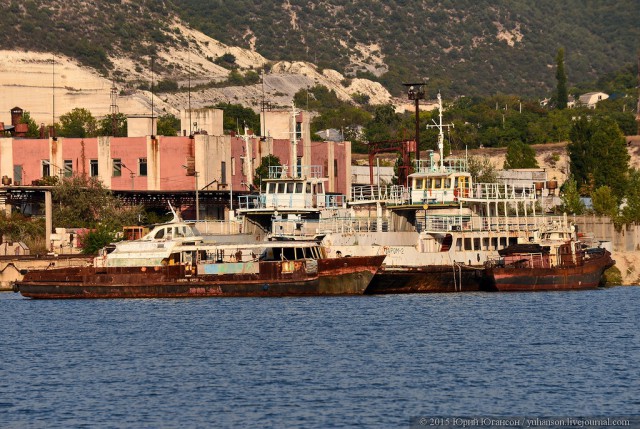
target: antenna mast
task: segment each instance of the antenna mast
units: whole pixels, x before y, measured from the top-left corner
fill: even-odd
[[[49,137],[55,137],[55,54],[53,54],[52,63],[52,119],[51,136]]]
[[[291,136],[291,145],[292,145],[290,158],[291,176],[293,178],[298,178],[297,157],[297,147],[298,143],[297,138],[297,132],[296,127],[297,123],[296,118],[298,112],[295,107],[295,104],[292,100],[292,109]]]
[[[117,136],[117,116],[119,112],[119,108],[117,104],[117,89],[115,85],[115,80],[113,80],[111,90],[110,96],[111,100],[110,113],[111,118],[112,134],[113,138]]]
[[[438,141],[438,148],[440,156],[440,170],[444,172],[444,128],[454,127],[454,124],[442,124],[443,114],[443,107],[442,100],[440,92],[438,92],[437,97],[438,102],[439,118],[439,124],[434,121],[434,125],[429,124],[425,127],[430,128],[439,128]]]
[[[151,56],[151,131],[153,135],[154,125],[154,58],[155,57]]]
[[[191,101],[191,74],[190,51],[190,39],[188,42],[188,99],[189,121],[189,127],[190,129],[189,136],[193,136],[192,122]]]

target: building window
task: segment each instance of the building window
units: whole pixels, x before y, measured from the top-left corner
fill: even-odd
[[[23,166],[21,165],[14,165],[14,184],[17,185],[21,185],[23,180]]]
[[[73,173],[73,161],[71,160],[64,160],[64,177],[72,177]]]
[[[113,159],[113,169],[112,176],[115,177],[120,177],[122,174],[122,163],[121,159]]]
[[[296,138],[298,139],[302,139],[302,123],[298,122],[296,122]]]
[[[147,158],[139,158],[138,166],[139,172],[139,176],[147,176]]]
[[[226,163],[225,161],[221,161],[221,182],[222,184],[226,184],[227,183],[226,174]]]
[[[49,177],[51,172],[51,166],[49,161],[47,160],[42,160],[42,177]]]
[[[235,161],[235,157],[232,157],[231,160],[231,172],[232,176],[235,176],[236,174],[236,168]],[[244,165],[245,159],[243,158],[241,158],[242,162],[242,169],[244,172]]]
[[[95,177],[98,176],[99,172],[98,167],[98,160],[97,160],[93,159],[95,160],[90,160],[90,175],[91,177]]]
[[[334,177],[338,177],[338,160],[336,159],[334,159]]]

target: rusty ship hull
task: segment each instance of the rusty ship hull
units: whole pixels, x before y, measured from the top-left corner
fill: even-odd
[[[578,265],[570,266],[562,266],[547,268],[535,268],[512,266],[493,266],[487,267],[485,272],[489,289],[497,291],[539,291],[596,289],[600,286],[603,273],[608,268],[614,265],[610,252],[604,250],[602,254]]]
[[[206,274],[202,267],[181,265],[157,267],[91,267],[58,269],[28,272],[22,281],[15,283],[15,290],[26,297],[38,299],[156,298],[221,297],[269,297],[335,295],[362,295],[382,262],[383,257],[355,257],[332,260],[320,259],[316,261],[270,261],[257,263],[254,272],[225,273],[219,270],[217,274]]]
[[[445,266],[395,267],[383,266],[376,274],[365,292],[367,294],[393,294],[426,293],[469,292],[485,290],[487,286],[483,270],[476,267],[464,266]]]

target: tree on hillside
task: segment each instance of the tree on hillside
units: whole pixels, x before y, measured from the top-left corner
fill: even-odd
[[[640,170],[632,169],[629,175],[629,181],[626,194],[625,195],[626,201],[621,213],[622,223],[631,224],[640,224]]]
[[[280,166],[281,164],[280,159],[276,156],[272,154],[269,155],[262,157],[260,165],[256,168],[254,176],[254,185],[259,188],[261,186],[262,180],[269,177],[269,166]]]
[[[376,107],[372,119],[367,124],[365,130],[365,137],[368,142],[376,142],[390,140],[394,140],[400,138],[398,129],[402,119],[400,115],[395,112],[395,108],[391,105],[382,105]]]
[[[60,130],[59,135],[63,137],[80,138],[91,137],[95,137],[97,133],[97,122],[89,110],[82,108],[74,108],[73,110],[65,114],[61,115],[59,119],[60,123]]]
[[[255,135],[261,135],[260,124],[260,116],[250,108],[242,106],[241,104],[221,103],[214,106],[215,108],[223,110],[223,129],[225,133],[232,131],[239,131],[242,135],[243,131],[243,124],[246,123],[248,128],[253,131]]]
[[[557,53],[556,60],[557,65],[556,68],[556,75],[557,85],[556,100],[557,108],[562,110],[567,108],[568,98],[567,81],[567,77],[565,72],[564,61],[564,48],[559,48]]]
[[[607,216],[611,219],[615,219],[618,214],[618,203],[617,199],[609,186],[601,186],[594,191],[591,196],[593,209],[596,214],[600,216]]]
[[[515,140],[508,144],[503,169],[510,169],[533,168],[538,168],[538,163],[535,157],[536,154],[534,149],[530,145],[526,144],[519,140]]]
[[[167,114],[159,116],[157,119],[156,129],[157,135],[164,136],[174,136],[179,135],[180,131],[180,121],[175,115],[167,113]]]
[[[562,210],[569,214],[579,215],[583,214],[585,210],[585,206],[580,197],[575,179],[573,177],[569,177],[563,186],[564,191],[561,197],[562,205]]]
[[[63,178],[60,184],[52,189],[53,213],[53,224],[58,227],[73,227],[94,228],[100,224],[109,226],[113,230],[119,229],[124,225],[136,223],[138,216],[141,212],[139,207],[127,208],[96,178],[77,175],[69,178]]]
[[[567,148],[569,153],[571,172],[582,195],[589,195],[595,189],[606,185],[611,188],[615,196],[619,199],[625,195],[630,156],[627,151],[625,139],[617,124],[611,119],[594,117],[590,118],[583,117],[574,122],[570,135],[570,142]]]
[[[497,172],[496,168],[492,163],[489,157],[477,156],[470,156],[468,159],[468,170],[472,177],[473,183],[497,183]]]
[[[28,125],[28,130],[26,136],[27,137],[31,138],[35,138],[39,137],[39,128],[35,121],[31,117],[29,112],[25,111],[24,111],[20,122]]]
[[[121,113],[107,115],[101,120],[99,122],[97,134],[100,136],[127,137],[127,118],[125,114]]]

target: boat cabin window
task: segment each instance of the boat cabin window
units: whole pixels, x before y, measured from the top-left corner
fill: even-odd
[[[302,193],[303,187],[303,183],[301,182],[297,182],[295,185],[295,193],[300,194]]]
[[[294,183],[287,183],[287,188],[286,192],[289,194],[292,194],[294,191]]]
[[[437,178],[436,180],[435,178],[435,188],[440,189],[442,186],[442,180],[441,178]]]
[[[160,239],[164,238],[165,233],[165,229],[163,228],[157,232],[153,238],[156,239]]]
[[[277,189],[277,193],[281,194],[285,193],[285,183],[278,183]]]
[[[451,179],[447,179],[449,178],[445,179],[445,188],[449,189],[450,187],[451,189]]]
[[[423,189],[423,179],[414,179],[414,188],[417,189]]]
[[[306,183],[305,192],[307,194],[311,194],[311,185],[310,183]]]
[[[268,193],[270,194],[274,194],[276,191],[276,183],[268,183]]]

